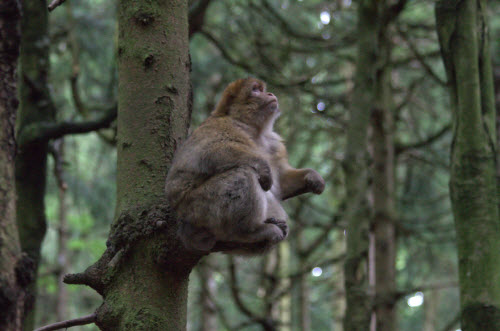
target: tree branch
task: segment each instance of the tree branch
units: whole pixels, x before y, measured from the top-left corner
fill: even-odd
[[[105,112],[105,113],[101,118],[93,120],[75,123],[73,122],[62,122],[58,123],[44,122],[39,122],[28,125],[19,133],[18,140],[19,147],[36,141],[45,140],[56,139],[68,134],[79,134],[86,133],[100,129],[109,127],[112,122],[116,119],[117,113],[117,106],[113,106]]]
[[[212,0],[198,0],[190,6],[189,11],[189,37],[191,38],[194,33],[201,31],[202,27],[204,23],[205,14],[211,1]]]
[[[54,0],[49,4],[48,9],[49,13],[50,12],[52,11],[57,7],[63,4],[66,0]]]
[[[387,24],[392,21],[395,20],[404,9],[406,5],[407,1],[408,0],[399,0],[394,4],[388,7],[384,14],[382,19],[385,24]]]
[[[33,330],[36,331],[46,331],[64,329],[75,326],[91,324],[91,323],[95,323],[96,319],[96,315],[95,313],[86,316],[70,320],[62,321],[63,322],[58,322]]]
[[[442,86],[447,86],[447,80],[443,79],[436,73],[434,71],[430,66],[430,65],[426,63],[423,57],[419,52],[416,47],[409,39],[407,35],[404,31],[399,28],[397,28],[397,30],[400,35],[407,44],[417,60],[421,64],[424,69],[438,84]]]
[[[283,30],[287,32],[291,36],[300,39],[302,39],[324,43],[326,41],[320,35],[304,33],[300,31],[298,31],[283,18],[267,0],[262,0],[262,7],[266,9],[268,13],[270,13],[274,18]],[[263,9],[258,9],[261,10]]]
[[[250,318],[256,320],[258,319],[257,315],[254,313],[246,306],[241,298],[239,291],[235,265],[232,257],[229,257],[229,262],[230,282],[230,286],[232,295],[235,302],[240,311]]]
[[[415,143],[401,144],[396,144],[395,151],[397,155],[409,149],[415,149],[423,147],[428,145],[434,142],[439,139],[451,129],[451,122],[432,135],[421,141],[413,142]]]

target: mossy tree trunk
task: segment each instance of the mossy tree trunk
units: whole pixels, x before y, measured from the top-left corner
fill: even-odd
[[[373,105],[371,111],[371,147],[373,155],[372,178],[373,218],[371,224],[373,258],[369,268],[373,270],[371,283],[374,287],[375,293],[373,311],[377,331],[397,331],[395,304],[396,298],[396,275],[395,262],[396,258],[395,173],[394,127],[391,77],[392,69],[390,64],[391,60],[392,45],[390,31],[387,24],[379,22],[378,29],[378,54],[374,83]],[[380,9],[386,14],[388,9],[385,5]],[[380,15],[380,21],[388,15]]]
[[[356,65],[354,94],[352,98],[347,138],[346,154],[343,166],[346,178],[346,211],[345,216],[347,223],[346,261],[344,267],[346,299],[346,308],[344,320],[344,330],[365,331],[370,329],[370,323],[372,307],[372,298],[369,293],[368,257],[371,207],[367,198],[369,174],[368,167],[367,134],[370,123],[370,117],[374,107],[375,87],[375,80],[379,63],[378,58],[378,34],[381,11],[386,1],[365,0],[358,3],[358,18],[357,29],[358,47]]]
[[[55,115],[55,110],[49,96],[47,85],[47,79],[49,68],[49,51],[48,20],[45,0],[35,0],[31,1],[22,1],[21,39],[20,70],[19,78],[20,86],[20,106],[16,126],[18,141],[18,152],[16,160],[17,220],[22,249],[33,261],[33,272],[36,274],[40,258],[40,248],[45,235],[46,227],[46,220],[44,202],[46,179],[46,168],[48,144],[46,140],[36,141],[25,144],[19,144],[19,137],[31,124],[39,122],[53,122]],[[35,278],[34,276],[26,303],[24,329],[29,330],[34,329],[34,304],[36,292]]]
[[[358,21],[357,26],[358,48],[355,78],[355,85],[350,112],[350,116],[347,134],[347,145],[343,166],[346,178],[346,212],[345,217],[347,222],[346,237],[346,258],[344,266],[346,301],[346,308],[344,320],[344,329],[355,331],[369,331],[371,308],[371,301],[368,295],[368,280],[367,265],[369,238],[370,207],[366,196],[368,187],[367,132],[369,127],[370,111],[372,104],[373,80],[374,76],[373,71],[376,63],[376,6],[373,1],[363,1],[358,3]]]
[[[453,141],[451,155],[451,168],[450,191],[457,238],[459,265],[459,279],[461,303],[461,327],[463,331],[488,330],[500,330],[500,240],[499,195],[496,178],[496,167],[497,157],[493,79],[489,49],[486,16],[486,0],[440,0],[436,6],[436,17],[439,39],[450,87],[453,112]]]
[[[81,274],[68,275],[64,281],[68,283],[89,285],[103,296],[104,303],[97,311],[97,325],[103,330],[184,330],[186,326],[187,290],[189,273],[200,257],[186,252],[176,235],[177,223],[171,216],[164,194],[165,177],[175,149],[186,136],[191,112],[189,75],[190,65],[188,50],[188,0],[152,1],[145,2],[129,0],[120,0],[118,13],[119,27],[118,56],[119,80],[117,205],[106,251],[98,262]]]
[[[0,330],[21,331],[25,297],[25,287],[30,278],[30,272],[26,273],[24,269],[26,260],[22,256],[16,224],[14,164],[16,149],[14,130],[18,102],[16,94],[17,86],[16,70],[20,43],[20,3],[16,0],[8,0],[0,3],[0,147],[0,279]]]
[[[358,2],[358,24],[357,28],[358,46],[354,87],[347,138],[346,157],[343,165],[346,177],[347,206],[346,211],[347,231],[346,261],[344,266],[346,301],[346,309],[344,321],[344,330],[369,330],[372,326],[377,330],[391,331],[396,329],[395,306],[396,277],[395,272],[396,239],[395,234],[394,142],[393,107],[391,91],[391,57],[392,45],[390,33],[392,24],[405,7],[406,1],[388,1],[367,0]],[[372,168],[368,164],[368,131],[371,131],[371,149],[373,160]],[[370,205],[367,195],[371,189],[373,205]],[[369,178],[373,179],[371,187],[368,186]],[[371,258],[367,264],[369,254]]]

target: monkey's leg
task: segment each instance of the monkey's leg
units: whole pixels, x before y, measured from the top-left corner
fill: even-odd
[[[288,231],[288,227],[286,223],[287,215],[278,200],[271,191],[264,191],[261,187],[256,176],[255,172],[249,171],[245,172],[248,182],[248,190],[245,190],[246,195],[241,201],[241,205],[237,204],[234,205],[239,212],[243,212],[245,216],[236,223],[235,231],[237,231],[236,237],[238,237],[240,242],[250,243],[259,242],[267,243],[268,246],[272,246],[286,238]]]

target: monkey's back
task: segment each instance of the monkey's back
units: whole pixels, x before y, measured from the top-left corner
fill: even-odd
[[[210,117],[201,124],[188,138],[175,153],[166,181],[166,195],[171,205],[175,210],[189,192],[195,189],[225,169],[224,163],[229,163],[231,155],[228,147],[236,145],[240,148],[251,150],[257,148],[254,142],[244,129],[238,126],[238,123],[229,117]]]

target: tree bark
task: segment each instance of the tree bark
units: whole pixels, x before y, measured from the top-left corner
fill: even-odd
[[[424,299],[425,297],[424,306],[424,322],[423,331],[436,331],[436,327],[438,319],[437,316],[437,311],[439,304],[439,294],[440,294],[438,290],[431,290],[425,293]]]
[[[373,182],[372,186],[373,204],[373,218],[371,226],[372,237],[374,241],[373,245],[374,265],[370,266],[374,269],[374,280],[375,298],[374,309],[376,330],[383,331],[396,331],[395,293],[396,289],[396,278],[395,261],[396,257],[395,214],[395,186],[394,179],[395,173],[393,108],[391,86],[391,69],[390,65],[392,46],[387,25],[381,24],[378,28],[378,64],[375,75],[373,107],[371,111],[371,122],[372,134],[371,141],[373,157]],[[388,10],[386,6],[384,12]]]
[[[352,98],[349,123],[347,131],[347,145],[343,166],[346,178],[346,207],[345,218],[347,223],[346,236],[346,260],[344,266],[346,301],[346,308],[344,320],[344,329],[352,331],[365,331],[370,329],[371,303],[371,296],[369,295],[367,265],[370,219],[370,207],[367,199],[368,183],[367,135],[371,111],[373,104],[375,69],[377,64],[377,34],[379,10],[377,0],[361,1],[358,6],[358,16],[357,31],[358,45],[356,65],[354,94]]]
[[[68,239],[67,218],[67,212],[66,195],[67,185],[64,178],[64,163],[65,149],[64,138],[54,142],[55,156],[54,173],[57,180],[58,192],[58,208],[57,251],[57,261],[58,269],[56,275],[57,275],[56,306],[56,319],[60,321],[67,319],[68,293],[67,288],[63,282],[64,276],[68,273],[69,267],[68,250],[67,243]]]
[[[21,71],[19,76],[20,84],[20,106],[17,121],[17,137],[23,134],[24,130],[32,124],[42,122],[53,122],[55,115],[55,110],[49,96],[47,85],[47,77],[49,69],[49,48],[48,23],[46,5],[45,0],[35,0],[33,1],[23,1],[21,27],[22,35],[21,42],[20,63]],[[15,164],[17,199],[17,221],[22,250],[33,260],[33,271],[35,275],[40,261],[40,248],[46,232],[46,221],[44,199],[46,182],[47,140],[23,144],[19,144]],[[34,306],[36,291],[35,277],[29,287],[29,296],[26,302],[24,330],[34,330]]]
[[[119,72],[117,205],[115,211],[115,217],[107,243],[107,249],[101,258],[82,274],[67,275],[65,283],[89,285],[103,296],[104,302],[98,310],[96,323],[101,330],[184,330],[186,326],[187,290],[189,272],[201,256],[186,252],[176,235],[177,222],[172,216],[164,195],[164,180],[176,148],[186,136],[190,119],[191,105],[189,76],[190,64],[188,52],[188,0],[180,0],[139,2],[130,0],[120,0],[118,11],[119,29],[118,52],[118,68]]]
[[[14,134],[15,119],[18,102],[16,94],[17,88],[17,82],[16,70],[19,53],[20,37],[20,3],[16,0],[8,0],[0,3],[0,147],[0,280],[0,330],[18,331],[22,330],[22,319],[24,311],[24,304],[26,297],[25,288],[31,279],[31,274],[28,261],[22,254],[16,224],[15,203],[16,197],[15,187],[14,162],[16,150],[16,144]]]
[[[311,331],[310,301],[310,293],[308,281],[307,282],[308,273],[300,273],[297,278],[298,292],[299,314],[299,326],[300,330],[307,331]],[[298,251],[299,253],[297,257],[299,266],[307,265],[307,257],[300,253],[304,250],[304,232],[302,228],[299,229],[297,229],[297,235],[296,233]]]
[[[461,307],[461,327],[463,331],[482,330],[487,331],[500,329],[500,252],[500,233],[499,200],[496,176],[497,148],[496,144],[494,94],[486,17],[486,0],[440,0],[436,6],[436,19],[441,50],[447,73],[451,94],[454,126],[451,159],[450,193],[457,237]]]
[[[345,294],[344,285],[344,274],[342,268],[342,264],[336,263],[331,266],[332,270],[332,279],[336,280],[333,290],[332,303],[332,313],[333,317],[332,322],[332,331],[339,331],[343,330],[342,319],[345,314],[346,302],[344,292]],[[332,251],[336,254],[345,254],[345,242],[343,237],[343,233],[337,232],[333,241],[332,239]]]
[[[215,304],[213,300],[217,297],[217,287],[210,264],[214,259],[207,256],[202,262],[198,264],[197,268],[200,280],[201,288],[200,296],[201,312],[200,326],[199,331],[218,331],[217,312]]]

